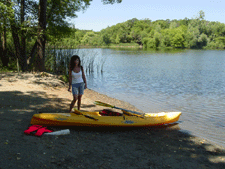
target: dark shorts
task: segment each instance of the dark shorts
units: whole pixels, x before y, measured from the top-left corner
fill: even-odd
[[[72,94],[75,95],[83,95],[84,93],[84,91],[85,83],[84,82],[80,83],[72,84]]]

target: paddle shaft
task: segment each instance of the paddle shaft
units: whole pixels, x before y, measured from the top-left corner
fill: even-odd
[[[87,115],[85,115],[80,111],[76,109],[78,113],[79,111],[80,115],[82,115],[87,118],[97,121],[99,120],[91,116]]]
[[[123,110],[129,112],[140,115],[144,115],[142,113],[138,112],[125,109],[114,106],[112,108]]]
[[[85,116],[87,118],[92,119],[96,121],[97,121],[99,120],[95,118],[87,115],[82,115]]]
[[[139,115],[143,115],[143,113],[138,112],[125,109],[114,106],[109,104],[98,101],[95,101],[95,104],[102,106],[107,107],[118,109],[133,113]]]

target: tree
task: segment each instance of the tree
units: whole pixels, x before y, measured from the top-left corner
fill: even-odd
[[[120,42],[120,37],[118,33],[115,40],[116,45],[117,44],[121,43]]]
[[[171,36],[171,32],[173,32],[173,29],[166,29],[162,30],[162,38],[163,36],[162,42],[162,46],[169,47],[171,46],[171,42],[172,38]]]
[[[40,0],[39,3],[38,25],[38,31],[40,35],[37,40],[37,56],[35,62],[35,70],[38,71],[45,71],[45,62],[44,64],[45,58],[45,52],[46,34],[46,27],[47,23],[46,20],[47,2],[46,0]]]
[[[160,44],[161,38],[161,34],[159,32],[155,32],[154,36],[155,42],[154,46],[156,47],[154,48],[158,48]]]
[[[0,12],[1,10],[0,17],[0,58],[4,67],[7,67],[9,62],[9,57],[8,53],[9,53],[7,45],[7,31],[9,28],[9,22],[13,13],[13,11],[7,2],[8,1],[2,0],[0,2]]]
[[[22,66],[23,64],[22,69],[23,71],[27,71],[28,69],[27,61],[26,48],[26,41],[25,32],[26,32],[24,28],[25,28],[25,24],[24,26],[25,22],[25,0],[21,0],[21,11],[20,15],[21,21],[20,20],[21,24],[20,22],[22,28],[21,31],[21,55],[20,57],[22,58],[20,59],[21,61]]]
[[[146,20],[146,19],[144,20],[136,20],[134,23],[133,27],[131,28],[131,32],[130,34],[132,37],[134,41],[134,42],[139,43],[141,43],[143,38],[147,37],[146,36],[147,31],[148,32],[152,29],[149,29],[151,25],[151,21],[150,20]],[[146,33],[144,33],[145,31]]]
[[[179,27],[178,23],[174,21],[173,20],[170,24],[169,28],[172,29]]]
[[[103,45],[109,45],[111,42],[108,34],[106,33],[105,33],[101,35],[100,40],[100,44]]]
[[[7,7],[14,11],[10,14],[10,18],[11,31],[14,41],[16,55],[19,59],[20,66],[22,69],[22,71],[26,71],[26,65],[27,61],[26,52],[26,40],[25,29],[27,33],[30,28],[32,29],[30,33],[33,32],[33,37],[37,37],[30,53],[30,59],[31,63],[34,62],[35,70],[40,71],[45,71],[44,61],[45,63],[45,44],[48,39],[48,37],[53,35],[52,32],[56,35],[56,34],[60,34],[62,29],[55,29],[58,28],[65,28],[70,26],[68,22],[68,18],[78,17],[76,15],[76,11],[85,10],[90,4],[90,0],[64,0],[66,1],[58,0],[24,0],[12,2],[12,0],[6,0],[4,1],[0,1],[2,6],[3,2],[7,2]],[[103,0],[103,3],[106,4],[120,3],[122,0]],[[37,55],[36,59],[33,58]]]
[[[207,46],[208,40],[208,38],[206,34],[203,33],[199,36],[197,46],[198,44],[198,48],[204,48],[202,47]]]
[[[179,27],[174,29],[174,33],[172,37],[171,44],[173,47],[178,48],[183,48],[187,45],[185,45],[185,40],[186,28],[183,24],[183,26],[179,26]]]
[[[200,35],[199,26],[198,21],[196,20],[191,20],[191,21],[188,26],[187,31],[186,40],[188,49],[189,48],[198,48],[198,39]]]
[[[113,4],[117,2],[117,3],[121,3],[123,1],[121,0],[102,0],[103,2],[103,4]]]
[[[90,31],[86,33],[81,41],[82,44],[85,45],[91,45],[96,35],[95,32],[91,31]]]
[[[8,65],[8,57],[6,55],[6,14],[7,6],[2,2],[0,2],[0,11],[1,9],[0,19],[1,23],[0,21],[0,58],[2,62],[3,66],[3,67],[7,67]]]
[[[201,10],[199,11],[199,15],[198,19],[203,20],[205,16],[205,14],[203,10]]]
[[[76,32],[75,39],[77,43],[78,41],[78,44],[80,44],[82,40],[86,33],[87,32],[79,30]]]
[[[45,32],[47,23],[46,21],[50,22],[54,20],[47,20],[50,18],[54,16],[54,15],[51,14],[53,9],[57,9],[59,8],[55,8],[56,6],[60,8],[59,9],[57,12],[59,12],[55,14],[57,19],[59,18],[59,20],[57,20],[65,25],[63,26],[68,25],[68,24],[66,20],[69,17],[76,17],[76,16],[75,12],[80,10],[83,9],[83,10],[87,8],[90,4],[89,2],[92,0],[69,0],[65,3],[64,1],[56,0],[48,0],[50,1],[51,9],[47,15],[48,16],[50,16],[47,19],[43,17],[46,17],[47,5],[47,3],[43,1],[46,1],[44,0],[40,0],[39,3],[39,18],[40,32],[41,33],[43,32],[42,36],[39,37],[41,46],[39,48],[38,52],[39,56],[38,58],[42,59],[41,64],[38,68],[41,71],[45,70],[44,66],[44,62],[45,54],[44,56],[45,44],[45,40],[46,42],[45,36]],[[123,1],[121,0],[103,0],[103,3],[106,4],[120,3]]]
[[[183,36],[180,32],[176,34],[175,35],[172,40],[172,46],[176,48],[184,48],[184,37]]]

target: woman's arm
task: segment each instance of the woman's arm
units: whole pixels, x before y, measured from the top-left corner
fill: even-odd
[[[85,74],[83,68],[84,67],[81,67],[82,71],[82,77],[85,84],[85,88],[87,88],[87,84]]]
[[[69,72],[69,86],[68,91],[70,91],[72,82],[72,73],[70,69]]]

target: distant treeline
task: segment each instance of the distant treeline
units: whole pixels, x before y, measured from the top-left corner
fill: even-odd
[[[134,18],[125,22],[114,25],[101,30],[100,32],[96,32],[88,30],[79,30],[71,27],[71,33],[67,35],[60,39],[55,39],[49,44],[56,46],[69,46],[73,47],[82,46],[107,46],[124,43],[125,44],[137,44],[141,45],[144,49],[155,48],[179,48],[202,49],[225,49],[225,24],[218,22],[213,22],[204,20],[205,15],[203,11],[199,11],[199,16],[193,19],[189,19],[187,18],[179,20],[160,20],[152,21],[148,19],[139,20]]]

